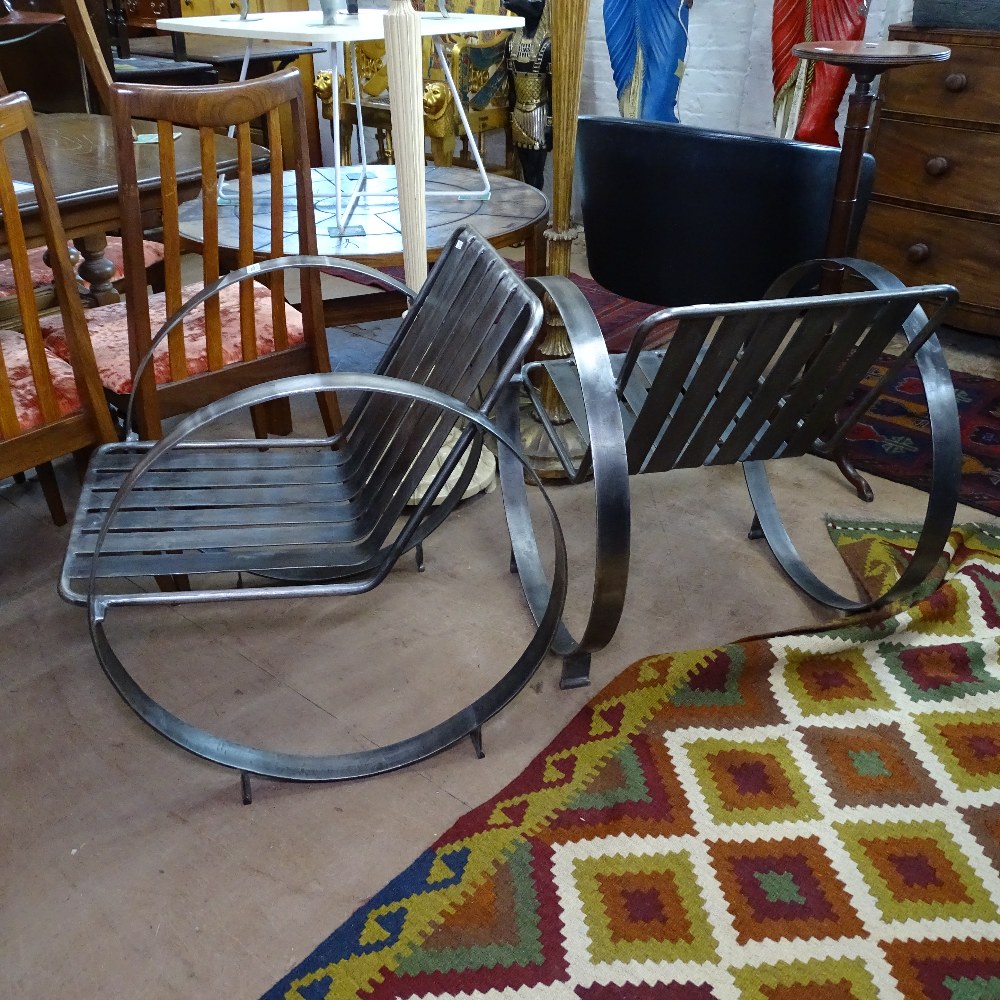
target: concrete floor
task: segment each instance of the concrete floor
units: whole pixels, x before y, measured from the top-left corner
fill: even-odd
[[[719,644],[748,634],[818,624],[828,615],[790,588],[763,544],[746,540],[750,506],[738,469],[677,472],[634,480],[633,568],[623,624],[611,646],[595,659],[590,690],[559,691],[559,662],[547,659],[526,689],[484,729],[485,759],[477,761],[467,741],[418,766],[374,779],[320,787],[256,781],[254,805],[241,806],[237,775],[186,755],[145,727],[122,703],[102,675],[90,645],[85,611],[60,602],[55,584],[68,530],[52,526],[36,484],[0,484],[0,747],[0,997],[256,998],[457,818],[509,782],[593,693],[642,654]],[[507,573],[507,545],[499,494],[468,501],[427,544],[427,573],[402,563],[373,595],[336,601],[259,602],[234,609],[168,609],[120,620],[114,634],[120,650],[153,692],[190,720],[285,750],[370,746],[444,714],[486,688],[531,635],[516,579]],[[808,459],[776,465],[775,475],[799,545],[831,579],[850,585],[824,530],[823,514],[915,521],[922,515],[925,494],[877,480],[875,505],[861,504],[827,463]],[[588,595],[591,490],[586,486],[553,488],[571,550],[570,625],[581,620]],[[75,500],[72,470],[63,463],[67,502]],[[998,521],[965,508],[959,519]]]

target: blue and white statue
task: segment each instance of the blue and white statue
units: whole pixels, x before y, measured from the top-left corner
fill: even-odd
[[[688,16],[693,0],[604,0],[605,32],[621,113],[625,117],[677,123],[676,107],[680,83],[684,72],[688,38]]]

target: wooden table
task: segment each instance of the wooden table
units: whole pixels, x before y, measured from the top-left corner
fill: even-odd
[[[453,197],[434,197],[427,210],[427,257],[433,262],[456,227],[469,222],[496,248],[525,244],[525,273],[530,276],[545,273],[545,230],[549,209],[545,195],[534,187],[511,178],[491,175],[491,198],[463,200],[462,196],[478,187],[478,174],[465,168],[428,166],[425,173],[426,190]],[[363,196],[354,215],[364,235],[340,236],[334,210],[336,190],[333,168],[313,168],[312,175],[319,253],[350,259],[376,268],[397,267],[403,265],[403,245],[395,185],[394,166],[368,166],[368,196]],[[327,325],[379,318],[395,313],[397,302],[368,294],[326,301]],[[262,260],[271,254],[270,181],[266,174],[254,178],[255,248]],[[180,208],[180,234],[193,245],[201,244],[202,212],[200,201],[192,201]],[[236,206],[220,207],[219,234],[221,249],[232,248],[234,268],[238,236]],[[289,254],[298,253],[293,207],[288,213],[294,218],[285,229],[283,252]],[[295,173],[286,171],[283,182],[285,205],[294,205]]]
[[[107,234],[120,227],[117,171],[111,119],[106,115],[66,114],[37,115],[38,129],[53,189],[68,238],[72,239],[84,258],[77,271],[89,287],[90,296],[97,305],[118,300],[118,294],[109,281],[114,269],[105,256]],[[160,182],[157,144],[136,145],[141,207],[151,226],[157,222],[160,205]],[[177,174],[182,196],[195,197],[202,182],[197,132],[183,128],[184,135],[177,141]],[[25,234],[30,245],[43,245],[45,241],[33,193],[29,190],[19,197]],[[217,141],[219,169],[225,169],[236,164],[236,142],[221,135]],[[9,158],[11,173],[16,180],[31,182],[27,164],[16,144],[11,144]],[[135,122],[136,132],[155,132],[155,123]],[[7,248],[0,236],[0,256],[7,256]]]
[[[246,54],[246,44],[240,40],[193,35],[189,38],[179,35],[175,37],[185,38],[185,58],[190,61],[205,63],[220,71],[226,70],[238,72]],[[265,42],[255,43],[250,55],[251,62],[263,62],[281,69],[302,55],[324,53],[327,47],[319,45]],[[173,50],[173,41],[169,36],[159,35],[130,39],[130,51],[134,54],[163,57],[171,57]]]

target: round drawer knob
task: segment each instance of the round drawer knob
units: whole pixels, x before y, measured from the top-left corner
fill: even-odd
[[[968,79],[965,73],[951,73],[945,79],[944,84],[946,89],[953,93],[960,93],[966,89],[968,85]]]
[[[935,156],[930,158],[926,161],[925,168],[927,174],[933,177],[942,177],[950,170],[950,164],[948,159],[942,156]]]
[[[912,263],[917,264],[925,262],[930,257],[930,247],[925,243],[919,242],[910,246],[906,252],[907,260]]]

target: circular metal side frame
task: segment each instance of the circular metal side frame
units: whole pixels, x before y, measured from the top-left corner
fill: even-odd
[[[857,600],[840,594],[818,578],[799,555],[780,516],[764,463],[747,461],[743,467],[750,498],[767,543],[785,573],[810,597],[830,607],[847,612],[870,610],[909,596],[927,579],[943,552],[952,528],[958,500],[962,450],[958,410],[948,365],[936,336],[932,332],[917,351],[915,357],[926,397],[932,441],[932,476],[924,518],[913,558],[898,580],[882,595],[870,600]],[[807,262],[786,272],[767,293],[767,298],[784,297],[812,271],[830,263],[843,266],[877,290],[892,290],[906,287],[898,278],[883,268],[870,262],[848,258]],[[903,324],[903,332],[909,345],[916,341],[927,325],[927,318],[922,307],[917,306]]]
[[[566,660],[561,686],[570,687],[586,685],[589,654],[605,647],[617,629],[623,609],[629,569],[630,541],[630,499],[624,431],[615,382],[602,331],[592,310],[580,290],[565,277],[527,278],[527,284],[541,297],[548,295],[563,319],[580,379],[590,439],[589,465],[594,477],[596,512],[595,533],[596,561],[590,614],[579,641],[560,623],[551,649]],[[500,457],[500,477],[513,553],[525,598],[537,623],[541,620],[552,588],[543,569],[530,517],[525,481],[521,470],[504,452]],[[516,405],[507,405],[500,415],[502,428],[512,437],[517,434],[518,411]]]
[[[95,543],[88,598],[90,633],[102,669],[125,702],[140,718],[172,742],[195,755],[227,767],[272,778],[297,781],[329,781],[365,777],[406,766],[436,754],[476,731],[522,689],[547,653],[560,622],[567,586],[567,563],[564,536],[553,504],[513,438],[482,414],[438,391],[384,376],[340,374],[312,374],[281,379],[244,389],[188,415],[167,435],[155,444],[128,474],[113,500]],[[151,698],[126,669],[106,636],[105,621],[108,611],[117,605],[205,603],[221,600],[243,600],[285,596],[328,596],[368,591],[391,570],[391,562],[381,570],[374,582],[319,584],[261,590],[257,588],[207,592],[188,591],[169,594],[103,595],[97,593],[97,568],[101,548],[114,519],[138,480],[162,455],[196,431],[222,417],[254,405],[298,395],[352,390],[387,394],[432,405],[453,414],[497,440],[502,455],[510,455],[539,488],[549,514],[554,544],[553,584],[531,641],[505,675],[482,696],[444,721],[419,734],[382,747],[351,753],[316,755],[279,752],[232,741],[188,723]]]

